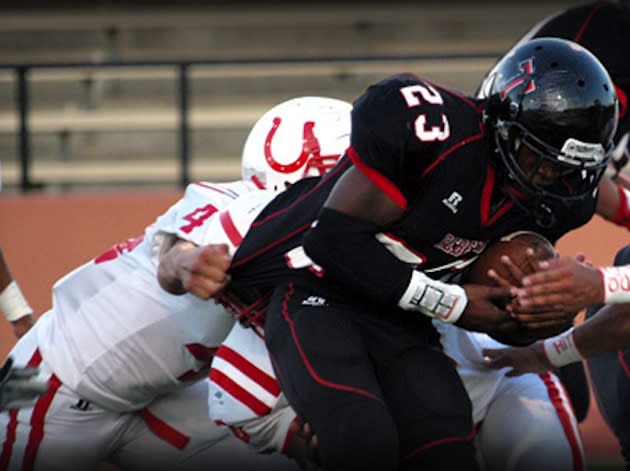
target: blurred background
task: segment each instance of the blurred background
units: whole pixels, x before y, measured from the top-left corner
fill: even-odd
[[[184,185],[191,180],[227,181],[240,178],[240,152],[250,128],[269,107],[300,95],[324,95],[352,101],[371,83],[393,73],[411,72],[472,94],[493,63],[536,23],[547,15],[583,2],[540,0],[466,2],[420,0],[412,2],[246,2],[234,0],[209,2],[3,1],[0,5],[0,244],[15,276],[38,315],[49,308],[51,284],[63,274],[121,240],[140,234],[145,226],[180,197]],[[596,217],[593,223],[559,243],[566,254],[587,249],[595,264],[608,264],[617,247],[627,242],[627,232]],[[622,469],[618,448],[592,401],[588,419],[581,425],[591,469]],[[8,322],[0,322],[0,355],[5,356],[15,341]]]
[[[0,11],[0,177],[3,192],[26,190],[55,191],[177,186],[191,179],[227,180],[238,177],[240,152],[249,128],[265,110],[282,101],[300,95],[325,95],[353,101],[370,83],[392,73],[409,71],[472,94],[487,70],[524,32],[544,16],[579,2],[563,1],[466,2],[420,1],[410,2],[250,2],[117,2],[113,1],[71,2],[2,2]]]

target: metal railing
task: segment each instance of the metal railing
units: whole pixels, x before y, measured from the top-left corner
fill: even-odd
[[[242,58],[230,60],[164,60],[128,61],[53,62],[0,63],[0,70],[13,70],[15,78],[17,125],[16,134],[20,173],[20,190],[27,193],[40,187],[32,181],[30,173],[32,156],[31,147],[32,130],[29,117],[31,113],[29,73],[36,69],[79,69],[168,67],[177,69],[176,79],[177,97],[177,133],[178,183],[183,189],[190,181],[190,142],[191,126],[189,118],[190,112],[190,69],[194,66],[215,66],[219,67],[232,66],[248,68],[261,66],[282,68],[289,66],[299,71],[301,66],[307,67],[320,66],[330,69],[331,66],[343,66],[363,70],[377,69],[382,65],[399,63],[408,64],[431,61],[493,60],[500,56],[500,52],[488,52],[471,54],[461,53],[404,55],[388,55],[321,57],[287,57],[283,58],[255,59]]]

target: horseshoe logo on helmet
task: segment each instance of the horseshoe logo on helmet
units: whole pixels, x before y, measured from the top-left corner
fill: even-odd
[[[514,89],[528,80],[527,85],[523,93],[525,95],[533,92],[536,88],[534,80],[530,78],[532,73],[534,72],[533,58],[530,58],[519,63],[518,66],[521,72],[509,79],[507,84],[501,91],[500,96],[501,100],[505,100],[508,94]]]
[[[313,131],[315,124],[313,121],[305,121],[303,128],[302,150],[297,159],[292,162],[286,164],[282,164],[275,159],[272,153],[271,148],[272,141],[281,123],[281,118],[277,117],[273,119],[273,124],[269,132],[266,137],[264,145],[264,153],[267,163],[276,171],[282,173],[292,173],[304,166],[310,157],[319,155],[320,151],[320,147],[319,142]]]

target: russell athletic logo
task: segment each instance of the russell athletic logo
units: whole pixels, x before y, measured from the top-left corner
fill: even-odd
[[[449,197],[442,200],[443,204],[448,208],[455,214],[459,211],[458,210],[457,206],[463,201],[463,197],[458,193],[459,192],[453,191]]]

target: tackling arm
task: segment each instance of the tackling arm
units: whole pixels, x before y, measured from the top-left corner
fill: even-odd
[[[461,326],[472,330],[499,329],[509,322],[509,315],[490,300],[501,297],[511,298],[511,288],[469,285],[465,288],[431,279],[418,270],[414,270],[391,254],[374,236],[384,228],[392,224],[403,215],[404,210],[378,187],[357,167],[351,167],[335,185],[317,221],[304,238],[304,248],[308,256],[325,269],[328,275],[365,295],[367,299],[384,304],[395,304],[406,310],[417,311],[430,317],[436,317],[445,322],[458,322]],[[466,319],[458,320],[466,311]]]
[[[597,355],[627,347],[630,342],[630,306],[626,304],[605,306],[594,316],[566,332],[554,337],[540,341],[526,347],[514,347],[498,349],[487,349],[483,351],[485,364],[489,367],[495,369],[510,367],[507,376],[514,376],[530,372],[540,373]]]
[[[211,244],[204,246],[198,246],[191,242],[181,239],[172,234],[165,237],[160,252],[158,270],[158,280],[161,287],[169,293],[179,295],[189,292],[202,299],[209,299],[226,285],[229,281],[228,271],[230,260],[227,247],[223,244]]]
[[[154,246],[158,246],[158,280],[161,287],[171,294],[183,294],[188,292],[202,299],[209,299],[225,287],[230,280],[227,271],[230,265],[231,257],[253,221],[269,201],[276,195],[272,192],[256,191],[244,194],[235,199],[231,199],[228,203],[223,202],[221,210],[217,209],[220,204],[208,205],[203,201],[194,201],[193,207],[202,209],[184,210],[176,208],[178,216],[172,224],[165,224],[154,238]],[[200,211],[202,216],[196,216]]]

